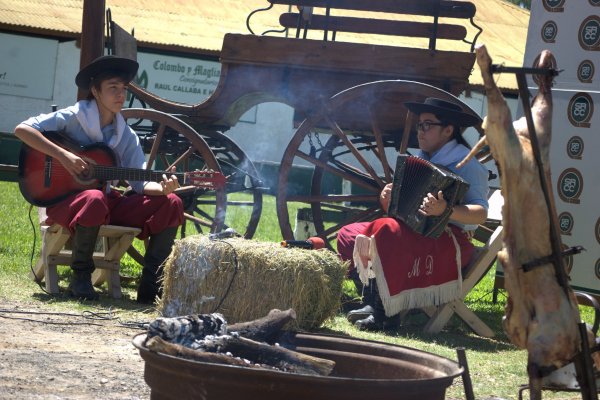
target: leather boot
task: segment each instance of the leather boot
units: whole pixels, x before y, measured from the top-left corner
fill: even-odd
[[[170,253],[177,233],[178,227],[167,228],[161,232],[151,236],[144,258],[144,265],[137,293],[137,302],[147,304],[151,304],[155,302],[156,298],[162,294],[159,281],[162,277],[163,269],[162,265]]]
[[[372,313],[364,318],[355,320],[354,325],[360,330],[375,331],[379,331],[387,329],[393,329],[398,327],[400,322],[399,314],[391,317],[386,316],[384,307],[378,292],[375,279],[371,280],[368,286],[373,286],[373,297],[371,305],[373,310]]]
[[[351,311],[347,313],[347,320],[353,324],[358,320],[366,318],[371,315],[376,311],[374,307],[378,294],[375,279],[370,279],[368,286],[363,285],[358,277],[354,278],[353,276],[353,280],[358,290],[360,288],[359,293],[362,293],[362,301],[363,307]]]
[[[100,226],[86,227],[77,224],[72,240],[72,252],[71,267],[73,271],[73,278],[66,291],[73,297],[84,300],[99,300],[99,294],[95,291],[91,282],[91,275],[94,270],[93,255],[96,245],[97,238]]]

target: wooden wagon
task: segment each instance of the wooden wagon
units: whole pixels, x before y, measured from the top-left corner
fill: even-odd
[[[227,216],[236,207],[248,209],[242,226],[232,226],[249,239],[254,233],[262,210],[263,184],[255,166],[242,149],[225,134],[248,109],[262,102],[281,102],[293,106],[297,128],[282,157],[278,178],[276,204],[283,239],[292,239],[294,235],[289,213],[299,205],[310,208],[316,233],[331,243],[341,225],[362,220],[371,220],[384,214],[378,203],[378,195],[385,184],[391,181],[396,153],[415,146],[414,116],[402,105],[407,101],[422,101],[429,95],[459,102],[467,112],[475,113],[456,97],[466,88],[475,60],[473,49],[477,34],[469,42],[464,25],[447,22],[467,20],[480,31],[473,22],[476,10],[472,2],[449,0],[381,0],[373,1],[349,0],[268,0],[269,6],[256,12],[271,12],[274,5],[288,5],[289,11],[278,16],[283,29],[296,32],[295,38],[249,34],[225,34],[220,55],[221,73],[217,88],[209,98],[197,104],[176,103],[154,95],[136,84],[131,85],[130,90],[147,108],[129,108],[122,112],[136,130],[149,156],[149,168],[176,166],[178,170],[208,168],[221,171],[228,176],[227,188],[213,192],[192,192],[187,201],[187,215],[199,229],[217,232],[232,225]],[[424,48],[401,47],[337,41],[346,32],[354,34],[404,36],[424,40]],[[136,51],[135,39],[111,20],[111,41],[114,54],[135,57]],[[306,165],[312,172],[309,191],[298,192],[290,178],[294,165]],[[464,42],[464,51],[438,50],[438,44],[447,40]],[[368,14],[376,17],[352,16],[333,16],[341,12]],[[307,39],[307,32],[319,32],[321,39]],[[352,190],[342,190],[343,182],[350,182]],[[247,22],[249,30],[253,12]]]

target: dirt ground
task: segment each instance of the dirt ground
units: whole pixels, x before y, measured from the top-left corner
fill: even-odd
[[[132,338],[143,330],[125,327],[116,320],[98,320],[75,314],[50,315],[41,313],[52,312],[48,307],[32,304],[8,303],[0,299],[0,399],[149,399],[150,391],[143,378],[144,363],[137,350],[132,344]]]

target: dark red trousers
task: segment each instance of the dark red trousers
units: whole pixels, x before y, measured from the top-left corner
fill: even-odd
[[[337,250],[342,260],[350,261],[349,270],[349,274],[354,269],[353,258],[353,253],[356,237],[358,234],[366,234],[367,230],[376,222],[359,222],[345,225],[338,231],[337,240]],[[463,268],[467,265],[471,258],[474,251],[474,247],[467,236],[457,228],[452,227],[461,249],[461,259]],[[390,235],[387,241],[392,247],[398,251],[402,251],[404,245],[399,235]],[[422,242],[433,243],[436,239],[422,237]],[[390,219],[382,219],[378,222],[387,221],[391,224],[397,223]],[[407,227],[404,234],[411,234]]]
[[[166,196],[150,196],[139,194],[124,196],[119,191],[113,191],[106,193],[100,190],[86,190],[70,196],[59,203],[46,209],[48,224],[57,223],[73,232],[77,224],[88,227],[107,224],[140,228],[141,232],[137,237],[142,240],[167,228],[179,226],[183,223],[183,204],[180,198],[173,193]]]

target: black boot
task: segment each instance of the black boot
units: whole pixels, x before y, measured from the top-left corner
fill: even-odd
[[[162,276],[163,268],[162,264],[169,255],[177,233],[178,227],[167,228],[161,232],[151,236],[144,258],[144,265],[137,293],[137,301],[146,304],[153,304],[157,296],[161,297],[161,290],[159,281]]]
[[[72,240],[72,252],[71,267],[73,271],[73,278],[66,291],[73,297],[84,300],[99,300],[99,294],[95,291],[91,282],[91,275],[94,270],[93,255],[100,226],[86,227],[77,224]]]
[[[377,308],[375,308],[375,312],[364,319],[358,320],[353,325],[360,330],[373,331],[380,331],[392,329],[396,329],[400,324],[400,319],[399,314],[391,317],[387,317],[384,311]]]
[[[362,301],[363,307],[351,311],[347,313],[347,320],[352,323],[354,323],[359,320],[366,318],[374,313],[375,311],[374,305],[378,297],[378,293],[375,280],[370,278],[368,286],[363,285],[357,274],[356,277],[351,276],[357,288],[362,295]]]
[[[357,321],[368,317],[372,315],[375,311],[373,307],[369,304],[366,304],[366,305],[358,309],[352,310],[351,311],[347,313],[346,317],[349,322],[353,324]]]
[[[365,317],[364,318],[355,320],[354,325],[360,330],[375,331],[379,331],[387,329],[393,329],[398,327],[400,322],[399,314],[388,318],[386,315],[384,307],[378,292],[375,279],[373,279],[369,282],[369,286],[373,286],[373,297],[371,305],[373,312]]]

